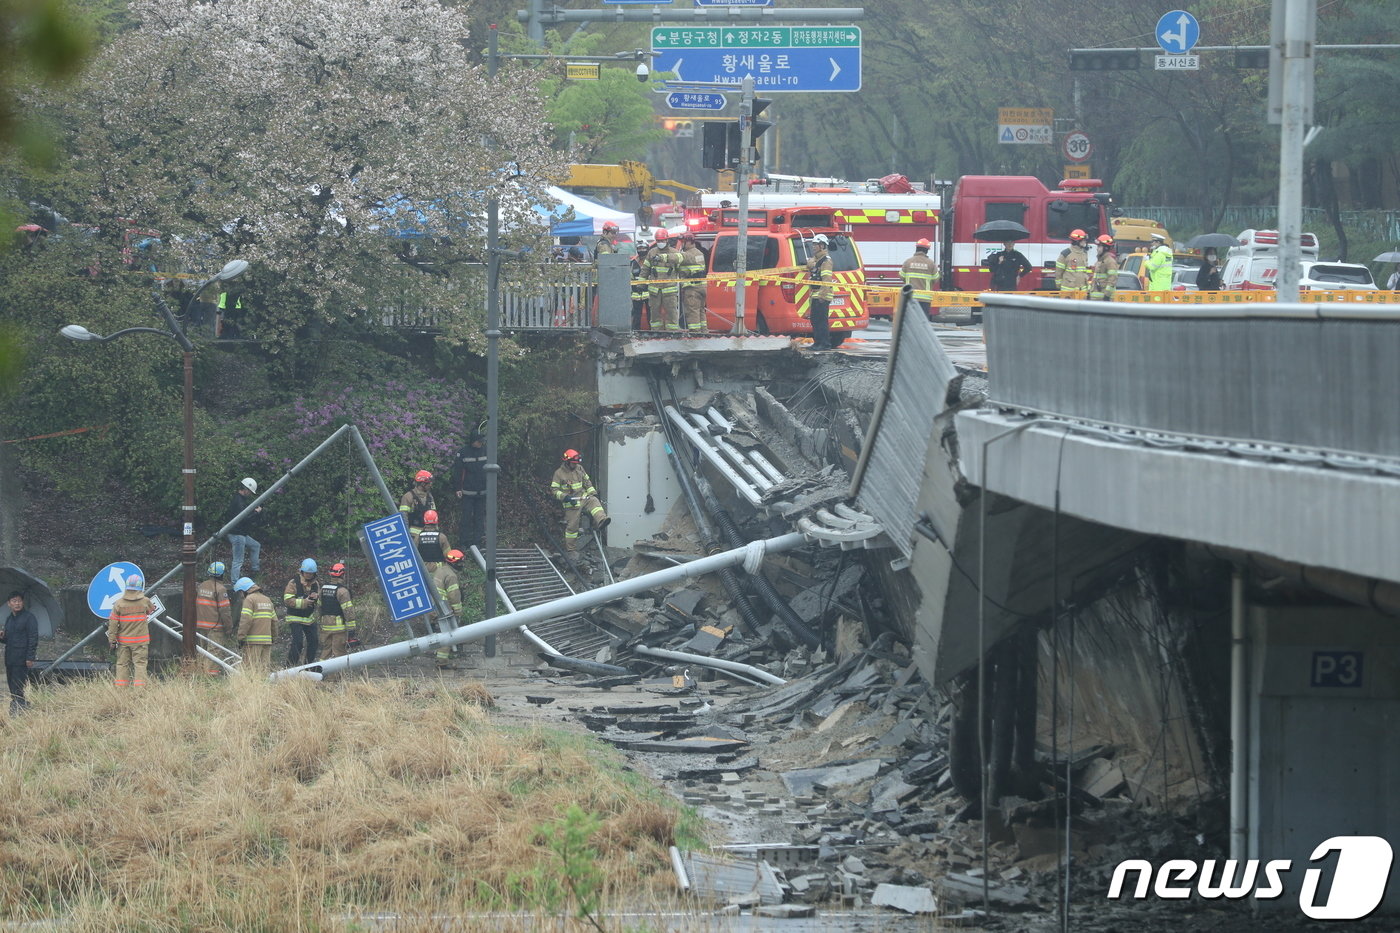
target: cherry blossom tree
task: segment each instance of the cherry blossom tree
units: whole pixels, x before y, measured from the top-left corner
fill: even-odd
[[[474,343],[479,332],[486,205],[493,194],[500,199],[503,237],[507,247],[537,246],[546,229],[530,206],[562,165],[548,147],[551,132],[530,74],[504,66],[492,82],[473,58],[466,14],[430,0],[137,0],[131,6],[140,26],[117,37],[88,73],[80,112],[71,122],[74,150],[96,178],[96,208],[101,215],[134,218],[167,234],[185,268],[208,269],[235,255],[253,262],[264,315],[256,335],[274,348],[316,319],[374,318],[387,305],[451,310],[450,333]]]

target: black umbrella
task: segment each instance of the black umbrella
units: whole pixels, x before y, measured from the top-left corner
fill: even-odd
[[[1006,220],[996,220],[985,223],[973,233],[974,239],[983,241],[1002,242],[1008,242],[1025,239],[1031,236],[1030,231],[1025,227],[1017,222]]]
[[[1207,233],[1198,235],[1190,239],[1185,245],[1187,249],[1205,249],[1209,248],[1222,249],[1227,249],[1241,245],[1237,237],[1221,233]]]

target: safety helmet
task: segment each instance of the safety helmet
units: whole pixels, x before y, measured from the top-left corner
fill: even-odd
[[[826,248],[829,244],[828,237],[824,234],[816,234],[811,241],[815,244]]]
[[[420,470],[415,475],[414,479],[416,483],[430,482],[433,478],[433,474],[426,470]]]
[[[1100,245],[1106,246],[1110,246],[1114,245],[1114,240],[1112,236],[1108,234],[1103,234],[1096,238],[1095,242]]]
[[[430,509],[423,512],[423,520],[424,524],[438,524],[439,520],[439,516],[436,510]]]
[[[317,572],[318,568],[316,560],[309,558],[303,560],[300,566],[300,571],[303,573],[309,573],[313,574]]]
[[[329,575],[332,577],[343,577],[346,573],[346,565],[342,562],[334,563],[329,570]]]
[[[612,221],[606,221],[602,226],[602,233],[615,233],[619,231],[619,227],[618,224]]]
[[[922,238],[917,241],[916,246],[917,247],[926,249],[932,247],[932,242],[926,238]]]
[[[214,561],[208,566],[207,571],[209,576],[218,578],[223,576],[226,570],[225,564],[221,561]]]
[[[131,574],[125,579],[125,592],[144,592],[144,587],[143,578],[137,574]]]
[[[464,560],[465,556],[461,550],[453,549],[448,551],[444,558],[449,565],[455,566],[459,564]]]
[[[667,240],[670,235],[666,229],[662,228],[657,230],[654,236],[655,241],[659,243]]]
[[[233,587],[236,592],[245,592],[251,589],[255,584],[251,578],[245,576],[240,578],[235,582]]]
[[[251,493],[256,494],[258,487],[256,480],[250,477],[245,477],[240,481],[242,486],[247,489]]]
[[[1165,243],[1166,239],[1165,234],[1155,232],[1151,234],[1151,239],[1159,241]]]
[[[1087,240],[1087,235],[1085,231],[1081,229],[1074,229],[1069,235],[1070,242]]]
[[[577,450],[571,449],[567,449],[563,455],[563,460],[567,462],[581,462],[581,455]]]

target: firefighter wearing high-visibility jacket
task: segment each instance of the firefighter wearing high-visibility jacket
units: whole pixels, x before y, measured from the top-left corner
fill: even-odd
[[[122,596],[115,601],[110,612],[107,629],[109,646],[117,653],[115,676],[115,686],[145,686],[150,638],[148,620],[154,609],[151,600],[144,596],[143,578],[133,573],[126,580]]]
[[[242,667],[255,672],[270,670],[272,645],[275,636],[276,612],[272,601],[251,578],[241,577],[234,585],[235,591],[244,594],[238,627],[238,637],[243,656]]]
[[[581,456],[577,450],[569,449],[564,452],[562,464],[554,472],[551,482],[551,493],[563,507],[565,522],[565,548],[571,554],[576,551],[581,516],[586,510],[595,528],[601,530],[611,522],[587,473],[581,465]]]
[[[323,660],[346,655],[348,634],[354,623],[354,608],[351,593],[345,584],[347,569],[343,562],[335,562],[329,570],[329,580],[321,585],[317,607]]]
[[[445,559],[445,552],[451,548],[445,534],[439,529],[439,517],[436,510],[430,509],[423,514],[423,528],[417,539],[419,555],[429,572]]]
[[[463,603],[459,577],[456,568],[462,564],[465,556],[461,550],[451,549],[446,552],[443,562],[437,564],[431,572],[430,579],[438,598],[438,604],[449,612],[453,619],[439,617],[439,630],[445,634],[455,627],[462,624]],[[450,659],[453,646],[440,645],[434,654],[439,665],[446,664]]]
[[[422,529],[423,522],[422,517],[427,510],[437,508],[431,490],[433,474],[426,470],[420,470],[415,474],[413,487],[400,498],[399,511],[405,515],[411,537],[416,541]]]
[[[1112,301],[1116,290],[1116,280],[1119,267],[1118,261],[1113,251],[1114,241],[1112,235],[1104,234],[1096,238],[1097,254],[1093,268],[1093,280],[1089,298],[1093,300]]]
[[[1071,245],[1062,251],[1056,261],[1056,281],[1058,289],[1061,293],[1083,291],[1087,291],[1092,281],[1092,265],[1087,248],[1087,235],[1083,229],[1075,229],[1070,234],[1069,239]]]
[[[681,236],[682,242],[680,276],[687,281],[682,287],[681,300],[685,318],[686,330],[693,332],[702,332],[707,330],[706,312],[706,256],[699,248],[694,234],[688,231]]]
[[[232,624],[231,605],[228,590],[222,580],[226,568],[222,561],[216,561],[207,566],[207,578],[199,584],[196,590],[196,621],[199,634],[226,648],[231,649]],[[219,673],[219,667],[206,659],[206,673],[213,675]]]
[[[932,293],[940,279],[940,270],[938,264],[928,254],[933,243],[925,237],[917,241],[914,254],[904,261],[900,271],[902,282],[915,288],[915,294],[926,315],[930,310]]]
[[[829,239],[825,234],[818,233],[809,240],[811,256],[804,269],[805,279],[812,288],[808,301],[808,312],[813,338],[812,350],[822,351],[834,349],[840,340],[833,341],[829,326],[829,308],[833,295],[832,283],[834,263],[828,253]]]
[[[316,604],[320,596],[320,583],[317,578],[318,566],[314,559],[306,558],[301,563],[299,573],[290,579],[284,589],[283,599],[286,610],[286,618],[291,636],[291,647],[287,663],[289,667],[313,663],[317,658],[319,647],[319,637],[316,622]],[[303,661],[303,643],[305,647]]]
[[[1167,246],[1165,235],[1155,232],[1151,236],[1154,244],[1143,264],[1143,272],[1146,278],[1145,287],[1147,291],[1169,291],[1172,287],[1173,265],[1173,255],[1171,247]]]
[[[675,331],[680,330],[678,303],[679,279],[684,258],[682,253],[671,244],[667,230],[659,229],[655,235],[656,242],[643,265],[643,271],[650,284],[648,298],[650,313],[650,329],[654,331],[664,330]]]

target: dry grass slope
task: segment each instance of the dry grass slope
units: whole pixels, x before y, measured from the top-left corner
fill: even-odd
[[[429,917],[495,909],[527,916],[541,905],[539,886],[556,873],[555,857],[535,831],[575,803],[603,823],[592,842],[612,895],[634,903],[669,883],[667,851],[679,814],[622,768],[619,757],[581,737],[543,730],[501,730],[490,723],[485,691],[417,681],[351,680],[330,687],[298,682],[272,685],[241,679],[163,682],[137,692],[94,682],[42,692],[30,713],[0,723],[0,918],[68,917],[79,930],[313,930],[345,928],[344,919],[358,912],[399,911],[440,929]],[[511,929],[512,923],[495,919],[492,930]]]

